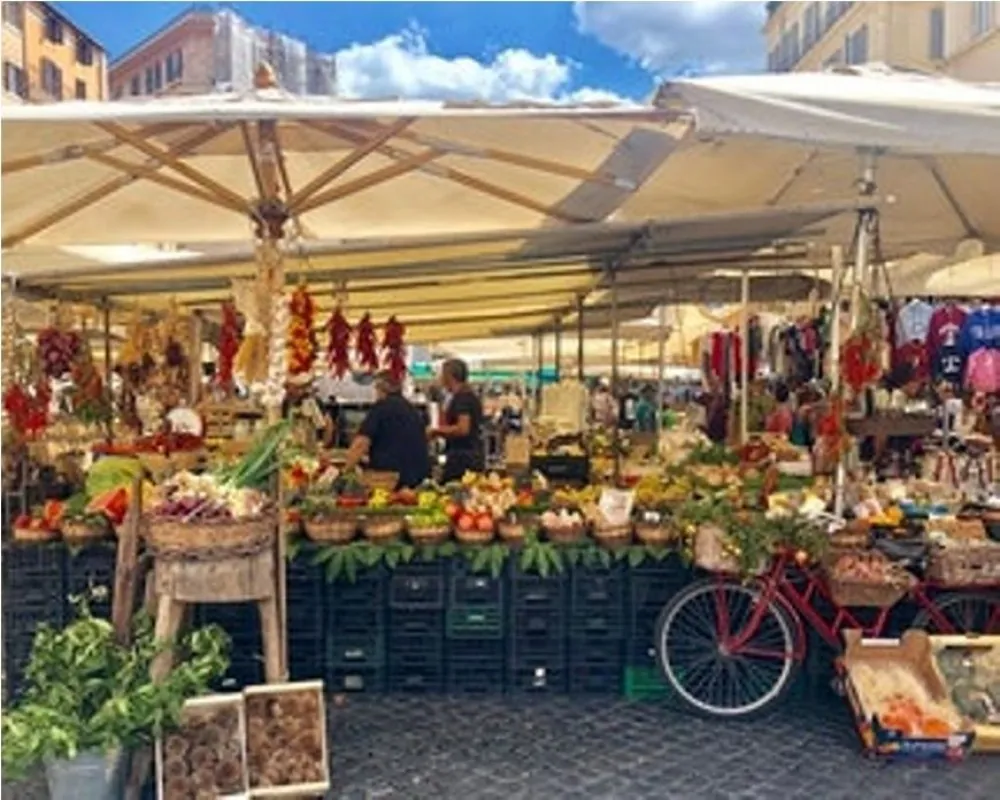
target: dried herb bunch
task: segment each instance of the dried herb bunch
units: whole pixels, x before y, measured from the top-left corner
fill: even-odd
[[[233,706],[210,708],[189,708],[185,710],[180,729],[167,737],[163,744],[163,774],[164,800],[188,800],[192,798],[212,798],[222,795],[238,794],[246,792],[244,755],[241,743],[242,735],[238,710]]]
[[[247,747],[251,788],[288,786],[323,782],[325,773],[323,758],[324,748],[320,698],[316,689],[249,696],[246,703],[247,723]]]

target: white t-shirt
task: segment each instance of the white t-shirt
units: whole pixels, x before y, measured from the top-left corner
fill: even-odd
[[[921,300],[913,300],[905,305],[898,313],[896,328],[896,339],[899,346],[914,341],[925,342],[929,333],[930,323],[934,310],[933,306]]]

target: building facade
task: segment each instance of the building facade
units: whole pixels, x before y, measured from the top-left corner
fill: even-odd
[[[2,14],[3,97],[5,102],[51,102],[65,100],[107,100],[107,59],[103,48],[62,13],[45,2],[3,2],[0,6]]]
[[[312,52],[302,41],[280,34],[256,28],[231,11],[204,10],[196,7],[189,9],[126,53],[111,65],[110,90],[113,98],[170,94],[199,94],[219,90],[245,91],[252,88],[255,69],[260,62],[266,61],[272,65],[282,87],[293,94],[336,94],[336,70],[335,55]]]
[[[1000,0],[984,2],[775,2],[767,4],[768,16],[764,28],[767,45],[767,67],[769,71],[814,71],[838,65],[883,62],[894,67],[945,73],[964,80],[1000,82]]]

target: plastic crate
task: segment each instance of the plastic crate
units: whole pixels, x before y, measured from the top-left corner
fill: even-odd
[[[462,661],[450,661],[447,666],[445,686],[448,693],[467,694],[498,694],[503,692],[505,688],[504,679],[504,666],[502,661],[491,664],[484,664]]]
[[[330,668],[337,669],[343,667],[361,668],[383,670],[385,662],[385,635],[363,636],[341,635],[333,634],[326,639],[327,663]]]
[[[505,593],[505,582],[503,577],[495,578],[488,574],[476,574],[471,572],[466,564],[459,561],[453,565],[450,583],[449,606],[476,606],[481,605],[502,607]]]
[[[554,667],[545,664],[513,666],[509,672],[508,685],[509,690],[514,693],[535,693],[539,694],[554,693],[565,693],[567,689],[567,674],[564,668]]]
[[[66,549],[62,543],[36,544],[10,542],[3,545],[1,569],[2,581],[2,605],[5,613],[18,613],[24,610],[43,610],[47,613],[55,613],[50,610],[57,607],[61,620],[66,601],[65,562]]]
[[[580,565],[573,566],[570,578],[570,599],[572,611],[621,605],[624,596],[625,574],[622,564],[615,564],[608,568],[591,568]]]
[[[374,608],[354,609],[334,607],[328,607],[324,612],[323,626],[328,636],[334,634],[345,634],[353,636],[372,636],[385,631],[387,624],[384,608]]]
[[[388,572],[381,566],[359,573],[354,582],[339,580],[326,583],[326,604],[328,608],[345,609],[380,609],[385,607],[388,589]],[[325,573],[322,578],[325,582]]]
[[[388,674],[388,691],[398,693],[442,693],[444,689],[444,670],[438,667],[418,667],[390,668]]]
[[[325,683],[327,691],[337,693],[343,692],[350,693],[380,693],[385,691],[385,674],[384,670],[360,667],[343,666],[328,671]]]
[[[566,638],[566,619],[564,614],[560,611],[525,609],[514,610],[512,617],[511,636],[515,638]]]
[[[569,677],[568,688],[571,693],[592,694],[616,694],[621,690],[623,665],[620,660],[616,662],[609,662],[603,665],[571,665],[568,671]]]
[[[445,606],[445,573],[444,562],[430,564],[407,565],[399,568],[390,578],[389,605],[391,609],[402,609],[443,610]]]
[[[631,666],[637,666],[649,668],[658,668],[654,642],[651,640],[626,640],[625,647],[625,653],[626,665]]]
[[[486,639],[468,639],[466,640],[449,640],[446,645],[446,653],[448,661],[472,662],[487,665],[495,663],[504,663],[507,651],[506,643],[502,640]]]
[[[664,607],[674,595],[689,582],[689,572],[675,556],[667,561],[653,567],[639,568],[630,573],[628,616],[628,634],[630,638],[638,639],[652,638],[657,618]]]
[[[87,545],[77,550],[68,550],[66,556],[66,596],[82,595],[87,598],[91,612],[96,616],[110,619],[115,576],[117,553],[116,543],[104,541]]]
[[[389,614],[388,629],[390,643],[400,637],[427,637],[431,639],[443,638],[445,630],[445,614],[441,611],[411,610],[404,610],[392,609]]]
[[[448,609],[446,619],[446,630],[448,638],[459,639],[502,639],[504,635],[503,609],[498,605],[492,606],[453,606]]]
[[[569,623],[569,634],[571,639],[611,639],[622,640],[625,636],[624,616],[621,608],[608,608],[606,609],[595,609],[586,613],[581,612],[573,615]]]
[[[511,606],[514,610],[527,609],[545,609],[563,612],[567,605],[567,580],[565,575],[554,575],[547,577],[522,573],[516,566],[512,569],[511,584]]]
[[[663,700],[672,697],[672,691],[658,667],[652,666],[626,666],[623,673],[622,691],[627,700],[637,701]]]
[[[623,641],[614,639],[599,639],[595,640],[571,640],[568,650],[568,657],[570,665],[584,665],[589,664],[599,666],[611,663],[621,666],[624,662],[625,650]]]

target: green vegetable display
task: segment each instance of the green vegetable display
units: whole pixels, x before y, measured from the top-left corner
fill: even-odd
[[[137,478],[143,476],[143,467],[138,459],[120,456],[106,456],[98,459],[91,467],[86,476],[85,493],[87,497],[92,498],[121,487],[131,488]]]

